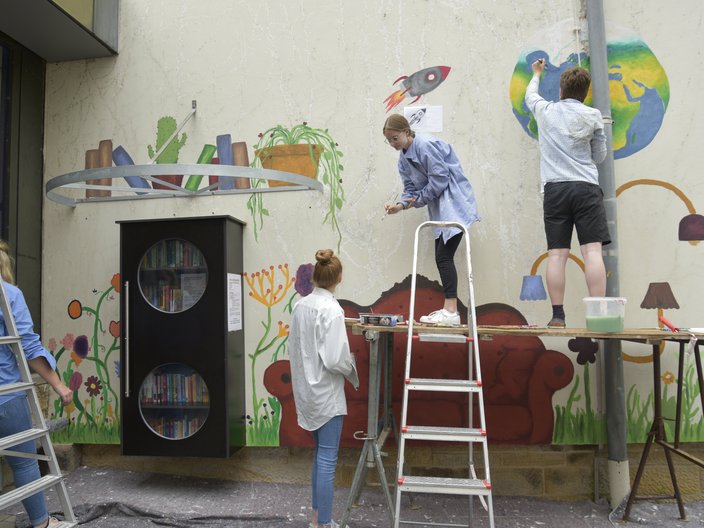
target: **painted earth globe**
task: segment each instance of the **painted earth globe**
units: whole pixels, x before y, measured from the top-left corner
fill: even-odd
[[[607,51],[609,74],[609,85],[613,123],[612,131],[614,159],[624,158],[645,148],[656,136],[662,124],[670,96],[669,83],[664,69],[647,44],[638,36],[627,30],[607,28]],[[525,91],[532,76],[531,64],[540,57],[546,59],[546,67],[540,81],[539,92],[546,100],[559,101],[559,77],[566,69],[580,65],[589,70],[589,57],[578,49],[577,43],[565,26],[574,27],[573,21],[566,21],[534,38],[521,52],[510,82],[510,97],[513,113],[525,132],[537,139],[537,128],[535,120],[528,110],[524,102]],[[544,42],[562,42],[561,46],[556,47],[544,44]],[[591,89],[584,103],[591,105],[592,96]]]

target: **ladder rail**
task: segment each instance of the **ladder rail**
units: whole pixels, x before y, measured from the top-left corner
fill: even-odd
[[[467,308],[467,322],[472,334],[472,340],[470,344],[472,352],[469,356],[469,379],[473,376],[480,386],[482,385],[482,378],[479,347],[479,341],[476,318],[476,306],[473,277],[473,269],[472,264],[468,230],[463,226],[466,238],[465,249],[467,266],[469,302]],[[483,396],[477,398],[479,408],[480,422],[480,428],[486,432],[486,416]],[[482,449],[485,475],[485,480],[491,483],[489,467],[488,449]],[[473,424],[474,394],[470,392],[469,397],[469,422],[470,426]],[[470,467],[474,472],[474,446],[470,443],[469,450],[469,461]]]
[[[416,228],[414,238],[413,257],[404,378],[403,401],[401,415],[402,434],[398,437],[398,453],[397,476],[394,511],[394,528],[399,528],[400,524],[417,524],[413,522],[401,520],[401,492],[421,492],[450,493],[455,494],[460,490],[469,495],[469,511],[470,527],[473,517],[473,508],[472,497],[476,495],[488,511],[490,528],[494,528],[493,510],[488,452],[486,438],[479,442],[473,437],[472,429],[474,422],[474,397],[477,396],[481,435],[486,433],[486,418],[483,397],[481,393],[482,381],[476,319],[475,301],[469,232],[467,227],[457,222],[424,221]],[[420,232],[426,227],[456,227],[464,233],[468,284],[467,325],[472,334],[468,341],[467,359],[468,365],[467,388],[455,387],[438,388],[433,386],[433,380],[421,380],[420,386],[415,380],[411,380],[411,360],[414,334],[419,245]],[[458,479],[459,484],[452,485],[448,488],[441,486],[437,480],[404,476],[406,437],[410,440],[428,437],[439,439],[444,434],[446,441],[462,441],[468,443],[468,465],[470,479]],[[409,392],[411,390],[446,390],[457,391],[461,389],[467,392],[469,429],[462,431],[457,430],[438,432],[431,428],[408,426],[407,422],[408,414]],[[475,443],[480,443],[482,447],[484,467],[484,479],[478,479],[476,473],[473,448]],[[475,391],[470,385],[476,387]]]
[[[420,224],[415,230],[411,282],[411,290],[409,310],[405,365],[404,366],[404,380],[410,379],[410,370],[413,335],[413,329],[415,321],[415,295],[417,280],[417,259],[419,243],[419,233],[424,224]],[[399,482],[404,472],[405,450],[405,444],[404,435],[400,434],[397,440],[398,451],[397,455],[398,459],[397,467],[396,490],[396,499],[394,505],[394,528],[399,528],[400,512],[400,502],[401,502]],[[400,425],[405,425],[407,421],[407,414],[408,400],[409,396],[407,387],[404,387],[403,393],[401,417]]]

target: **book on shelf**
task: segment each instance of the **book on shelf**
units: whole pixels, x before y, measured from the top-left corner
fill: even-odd
[[[86,152],[86,169],[91,168],[112,167],[112,140],[100,140],[98,150],[90,150]],[[107,189],[106,190],[92,189],[86,189],[85,198],[102,197],[111,197],[111,191]],[[107,188],[111,185],[111,178],[99,178],[85,181],[88,184],[103,186]]]
[[[112,151],[112,159],[116,167],[117,166],[121,166],[134,165],[133,160],[129,154],[123,146],[119,145]],[[124,178],[129,186],[135,188],[141,188],[148,189],[152,187],[149,182],[138,176],[125,176]],[[147,194],[143,192],[137,192],[137,194],[142,195]]]

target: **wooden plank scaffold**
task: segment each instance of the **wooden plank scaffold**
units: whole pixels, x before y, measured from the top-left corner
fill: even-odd
[[[653,422],[644,448],[623,519],[628,520],[633,501],[666,498],[677,500],[681,517],[685,519],[685,511],[673,464],[668,463],[674,491],[672,496],[654,497],[638,496],[637,492],[653,443],[663,447],[667,459],[671,460],[670,454],[674,453],[688,461],[704,468],[704,462],[689,454],[681,446],[680,433],[682,402],[682,386],[678,383],[676,401],[676,417],[663,417],[661,394],[661,370],[660,349],[663,342],[673,342],[679,344],[678,361],[678,379],[682,379],[685,359],[687,352],[693,353],[700,387],[704,388],[703,370],[698,342],[704,339],[704,332],[687,330],[671,331],[658,328],[628,328],[616,333],[595,332],[584,328],[549,328],[530,325],[518,326],[476,325],[479,340],[490,340],[497,336],[528,336],[572,339],[580,337],[598,340],[614,339],[651,346],[653,353],[653,369],[654,413]],[[370,392],[375,394],[374,403],[379,403],[379,384],[381,379],[390,380],[392,374],[393,334],[408,334],[408,325],[388,326],[365,325],[347,321],[353,334],[369,336],[370,350],[374,352],[370,357],[370,374],[374,371],[374,384],[370,376]],[[375,442],[377,451],[381,449],[394,423],[391,413],[391,395],[384,394],[383,402],[384,416],[384,426],[377,436],[367,439],[368,443]],[[469,327],[434,327],[414,326],[413,333],[417,335],[426,334],[469,335]],[[665,419],[675,420],[675,436],[673,444],[668,443],[663,425]],[[369,456],[369,449],[360,456],[360,467],[375,467],[379,462]],[[356,493],[352,493],[345,515],[345,521],[365,479],[357,478]],[[370,398],[370,424],[377,424],[377,413],[372,411],[379,406],[373,404]],[[700,397],[704,411],[704,389],[700,389]],[[387,498],[387,508],[392,508]],[[382,363],[385,372],[381,376]]]

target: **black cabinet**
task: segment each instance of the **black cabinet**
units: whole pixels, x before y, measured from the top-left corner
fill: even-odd
[[[243,254],[242,249],[244,223],[227,215],[206,217],[137,221],[120,221],[121,320],[123,328],[121,340],[121,446],[123,455],[152,455],[226,457],[236,449],[245,445],[245,364],[242,295]]]

